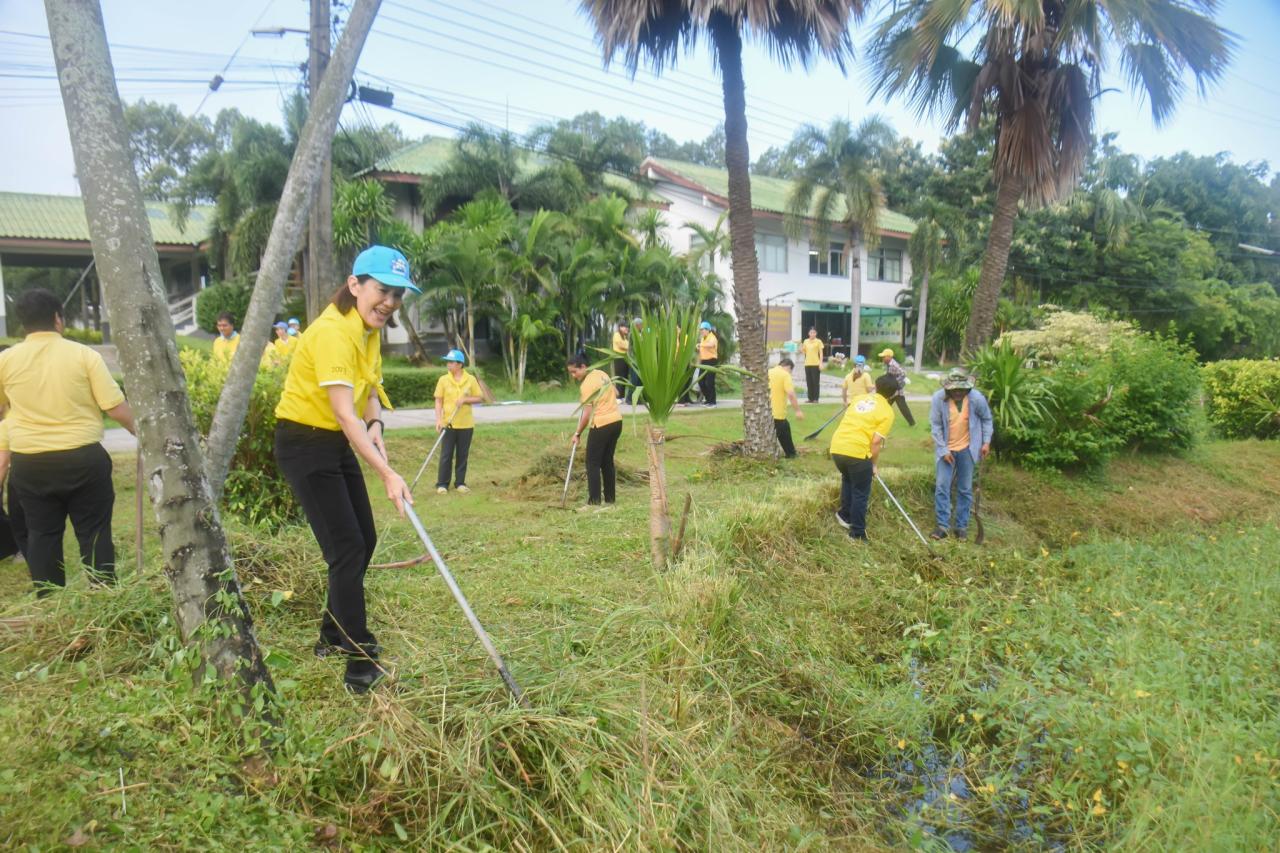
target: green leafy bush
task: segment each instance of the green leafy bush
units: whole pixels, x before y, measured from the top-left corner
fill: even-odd
[[[258,370],[251,394],[249,407],[223,491],[223,504],[226,511],[249,523],[273,529],[301,520],[301,513],[290,488],[278,469],[274,456],[275,409],[283,389],[286,367]],[[198,428],[203,436],[207,437],[229,367],[228,363],[196,350],[184,349],[178,353],[186,375],[188,394]]]
[[[223,311],[229,312],[236,318],[237,326],[243,321],[253,290],[245,281],[233,280],[228,282],[214,284],[204,289],[196,297],[196,321],[199,328],[208,333],[216,333],[216,320]]]
[[[1143,334],[1115,339],[1097,367],[1111,390],[1112,398],[1100,414],[1108,432],[1119,440],[1121,446],[1140,450],[1175,451],[1190,448],[1196,443],[1195,417],[1201,377],[1194,352],[1174,339]]]
[[[1206,408],[1209,421],[1221,435],[1231,438],[1280,438],[1280,360],[1229,360],[1210,363],[1202,369],[1207,400]]]
[[[1008,342],[1015,350],[1043,361],[1054,361],[1062,357],[1083,351],[1101,354],[1106,352],[1114,343],[1134,338],[1138,333],[1135,327],[1125,322],[1098,318],[1088,313],[1065,311],[1052,306],[1045,306],[1047,313],[1039,329],[1011,331],[1001,336],[999,343]]]
[[[103,336],[101,332],[93,329],[83,329],[68,326],[64,328],[63,333],[64,337],[71,340],[88,345],[99,345],[103,343]]]
[[[383,365],[383,386],[393,406],[397,408],[413,408],[433,406],[435,386],[439,379],[446,373],[446,369],[435,367],[424,368]]]

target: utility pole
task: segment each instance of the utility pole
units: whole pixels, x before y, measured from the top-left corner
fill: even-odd
[[[328,294],[338,284],[333,269],[332,182],[331,157],[327,149],[321,165],[321,172],[309,217],[306,274],[304,278],[304,291],[308,321],[314,320],[322,310]],[[314,108],[321,81],[329,61],[331,15],[330,0],[310,0],[309,58],[307,79],[310,105]]]

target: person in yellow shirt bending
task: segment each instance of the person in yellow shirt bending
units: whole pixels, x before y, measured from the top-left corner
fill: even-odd
[[[328,570],[327,598],[315,653],[320,658],[339,651],[347,659],[344,683],[351,692],[364,693],[384,674],[376,662],[381,650],[367,623],[364,578],[377,541],[372,509],[357,455],[380,476],[387,495],[403,517],[405,504],[413,503],[407,483],[388,463],[381,412],[391,407],[382,386],[381,330],[390,325],[407,289],[421,292],[409,278],[409,263],[398,250],[376,245],[358,255],[349,276],[328,305],[302,335],[290,363],[280,401],[276,409],[275,457],[320,545]]]
[[[21,294],[16,301],[16,314],[27,333],[24,340],[0,354],[0,405],[10,407],[5,420],[11,454],[10,487],[26,517],[28,540],[25,556],[38,595],[43,596],[66,584],[63,543],[66,521],[70,519],[79,545],[81,561],[92,584],[103,585],[115,582],[115,554],[111,536],[114,495],[111,458],[102,445],[104,412],[132,433],[136,431],[130,407],[99,352],[63,337],[62,302],[47,289],[32,289]]]
[[[583,431],[590,425],[586,451],[586,464],[588,487],[588,506],[601,504],[603,485],[603,500],[605,504],[614,504],[616,496],[616,474],[614,455],[622,430],[622,418],[616,397],[608,390],[609,378],[601,369],[591,369],[583,356],[575,355],[567,361],[567,369],[572,378],[580,384],[580,398],[582,409],[572,443],[577,444]]]
[[[700,331],[701,335],[698,346],[699,363],[701,367],[715,367],[718,363],[718,337],[710,322],[704,321],[700,324]],[[716,375],[714,371],[710,371],[703,369],[699,379],[699,386],[703,399],[703,404],[708,407],[716,407]]]
[[[795,391],[791,373],[795,363],[789,358],[784,356],[776,366],[768,371],[768,378],[772,416],[777,438],[786,458],[795,458],[797,454],[791,432],[790,425],[786,418],[786,406],[789,399],[794,409],[797,419],[804,419]]]
[[[614,379],[617,386],[616,396],[620,399],[624,398],[626,392],[623,383],[629,379],[630,373],[627,357],[630,343],[629,326],[625,321],[620,321],[617,325],[612,338],[613,367]]]
[[[830,451],[832,459],[841,476],[841,507],[836,513],[837,522],[849,531],[849,536],[856,540],[866,540],[866,519],[869,496],[878,458],[894,422],[894,413],[888,402],[897,390],[897,383],[891,376],[883,375],[875,383],[875,393],[854,397],[833,436]]]
[[[825,345],[818,337],[816,328],[809,328],[808,337],[799,344],[805,358],[804,362],[807,391],[807,400],[810,404],[819,402],[820,382],[821,371],[825,361],[823,357]]]
[[[852,397],[866,395],[874,392],[874,382],[866,365],[866,358],[862,355],[857,355],[854,360],[853,367],[842,383],[842,402],[846,407]]]
[[[465,356],[462,351],[453,348],[444,357],[448,372],[438,380],[434,393],[435,403],[436,431],[446,433],[441,442],[436,489],[437,494],[447,494],[451,473],[456,490],[465,494],[471,490],[465,483],[469,457],[474,430],[473,404],[484,402],[483,392],[476,377],[464,370]]]
[[[218,335],[213,342],[213,355],[226,361],[231,360],[240,343],[240,336],[235,327],[235,318],[228,312],[222,312],[218,317],[216,323]]]

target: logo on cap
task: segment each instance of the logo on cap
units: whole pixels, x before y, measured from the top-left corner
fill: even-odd
[[[401,275],[407,276],[408,272],[407,262],[400,258],[395,258],[391,264],[391,272]]]

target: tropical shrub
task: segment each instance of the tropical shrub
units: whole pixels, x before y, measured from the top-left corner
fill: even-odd
[[[997,449],[1005,445],[1013,432],[1023,432],[1042,422],[1047,413],[1046,405],[1050,400],[1050,392],[1043,376],[1025,365],[1025,357],[1011,347],[1007,340],[997,345],[988,344],[978,351],[970,367],[991,406],[996,428],[994,442]]]
[[[244,281],[237,279],[211,285],[200,292],[196,299],[196,322],[198,327],[204,331],[212,334],[216,333],[216,321],[221,312],[229,312],[237,319],[237,325],[241,322],[246,313],[252,293],[251,287]]]
[[[436,383],[446,373],[445,369],[436,367],[426,368],[383,365],[383,386],[393,406],[397,408],[429,407],[434,405],[434,394]]]
[[[283,389],[286,367],[259,369],[254,381],[249,406],[223,490],[223,509],[247,523],[273,529],[301,520],[300,508],[277,466],[274,457],[275,409]],[[229,363],[193,349],[182,349],[179,355],[186,376],[188,396],[201,435],[207,437],[229,367]]]
[[[1191,448],[1196,442],[1196,413],[1201,377],[1193,349],[1174,339],[1144,334],[1122,336],[1113,341],[1104,358],[1099,361],[1098,368],[1111,390],[1112,398],[1100,415],[1109,433],[1116,437],[1122,446],[1137,450],[1173,451]]]
[[[1203,368],[1204,385],[1208,420],[1217,432],[1228,438],[1280,438],[1280,360],[1230,360],[1210,363]]]

